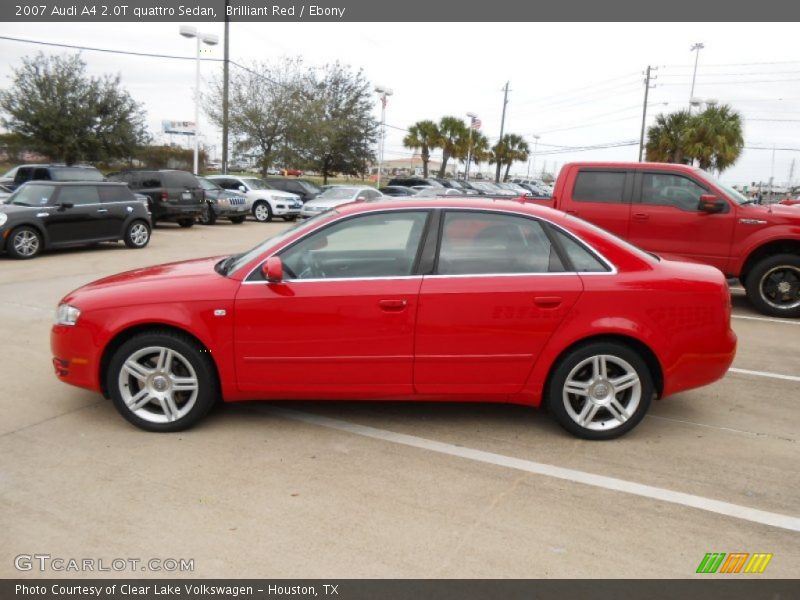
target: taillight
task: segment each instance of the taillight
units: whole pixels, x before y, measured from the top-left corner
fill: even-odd
[[[161,194],[161,201],[163,202],[168,200],[168,193],[164,191],[162,191]]]

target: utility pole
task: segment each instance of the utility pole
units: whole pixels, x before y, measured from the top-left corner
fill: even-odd
[[[644,82],[645,86],[642,121],[640,137],[639,152],[639,162],[643,162],[644,141],[646,121],[646,117],[648,102],[648,94],[651,87],[650,82],[658,77],[654,76],[651,77],[651,71],[657,70],[657,67],[652,67],[648,65]]]
[[[700,51],[704,48],[704,43],[695,43],[689,50],[696,53],[693,75],[689,100],[689,111],[691,114],[692,103],[694,96],[695,82]]]
[[[228,174],[228,139],[229,117],[229,23],[228,10],[229,0],[225,0],[224,37],[223,85],[222,113],[222,174]]]
[[[501,144],[502,144],[504,132],[504,125],[506,113],[506,108],[508,101],[508,96],[509,86],[510,82],[507,82],[504,87],[504,97],[501,121],[500,136],[497,148],[499,149]],[[502,170],[502,163],[496,155],[497,160],[495,183],[499,183],[501,170]]]

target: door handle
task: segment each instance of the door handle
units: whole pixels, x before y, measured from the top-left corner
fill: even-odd
[[[100,208],[102,209],[97,209],[97,212],[100,213],[107,213],[108,211],[108,209]]]
[[[649,215],[644,213],[634,213],[632,216],[633,220],[640,221],[648,221],[649,219]]]
[[[542,297],[535,297],[534,302],[538,307],[551,309],[560,306],[563,300],[561,297],[551,296],[544,296]]]
[[[385,311],[401,311],[405,309],[408,303],[407,299],[385,299],[378,302],[380,308]]]

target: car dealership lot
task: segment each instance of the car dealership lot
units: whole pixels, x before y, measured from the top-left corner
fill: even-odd
[[[0,575],[15,576],[14,555],[40,553],[67,558],[194,558],[196,577],[691,577],[706,552],[769,552],[775,554],[764,576],[795,576],[800,553],[800,532],[761,523],[758,510],[799,519],[800,515],[797,410],[800,385],[800,322],[765,319],[748,307],[742,292],[734,289],[734,327],[740,338],[735,370],[716,384],[656,403],[641,426],[617,441],[592,443],[570,437],[545,413],[518,406],[459,404],[345,403],[250,403],[224,406],[189,432],[162,435],[142,433],[121,419],[108,400],[57,381],[50,364],[49,331],[56,303],[66,292],[103,275],[158,262],[241,251],[287,225],[248,222],[242,225],[221,224],[184,230],[171,223],[158,227],[145,251],[126,250],[122,244],[47,254],[34,261],[15,261],[0,256],[0,317],[3,321],[0,411],[0,520],[3,533]],[[613,490],[608,485],[579,483],[589,473],[626,481]],[[745,507],[744,518],[725,516],[714,500]],[[633,483],[664,489],[671,501],[646,496]],[[690,507],[675,492],[690,494],[709,511]],[[540,474],[544,465],[563,467],[560,478]]]

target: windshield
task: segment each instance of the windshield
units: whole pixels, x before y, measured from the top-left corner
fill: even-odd
[[[55,187],[51,185],[32,185],[28,184],[21,187],[13,194],[9,198],[6,203],[21,206],[43,206],[47,205],[55,190]]]
[[[338,200],[349,199],[353,197],[358,190],[358,188],[346,187],[334,187],[326,190],[315,199],[322,200],[329,200],[327,199]]]
[[[247,186],[252,189],[274,189],[264,181],[260,179],[254,178],[241,178],[241,181]]]
[[[93,168],[68,168],[70,167],[59,168],[50,168],[51,179],[55,181],[103,181],[104,179],[102,173]]]
[[[204,190],[215,191],[221,189],[218,185],[204,178],[197,178],[201,186]]]
[[[701,170],[704,177],[711,183],[724,190],[729,196],[732,199],[739,205],[745,204],[754,202],[746,197],[732,187],[721,182],[708,172]]]
[[[250,250],[244,253],[232,255],[215,264],[215,269],[221,274],[226,276],[242,267],[260,255],[268,248],[279,243],[293,235],[299,231],[304,231],[312,228],[321,220],[326,219],[336,211],[326,211],[326,212],[299,223],[294,226],[289,228],[274,236],[268,238]]]

